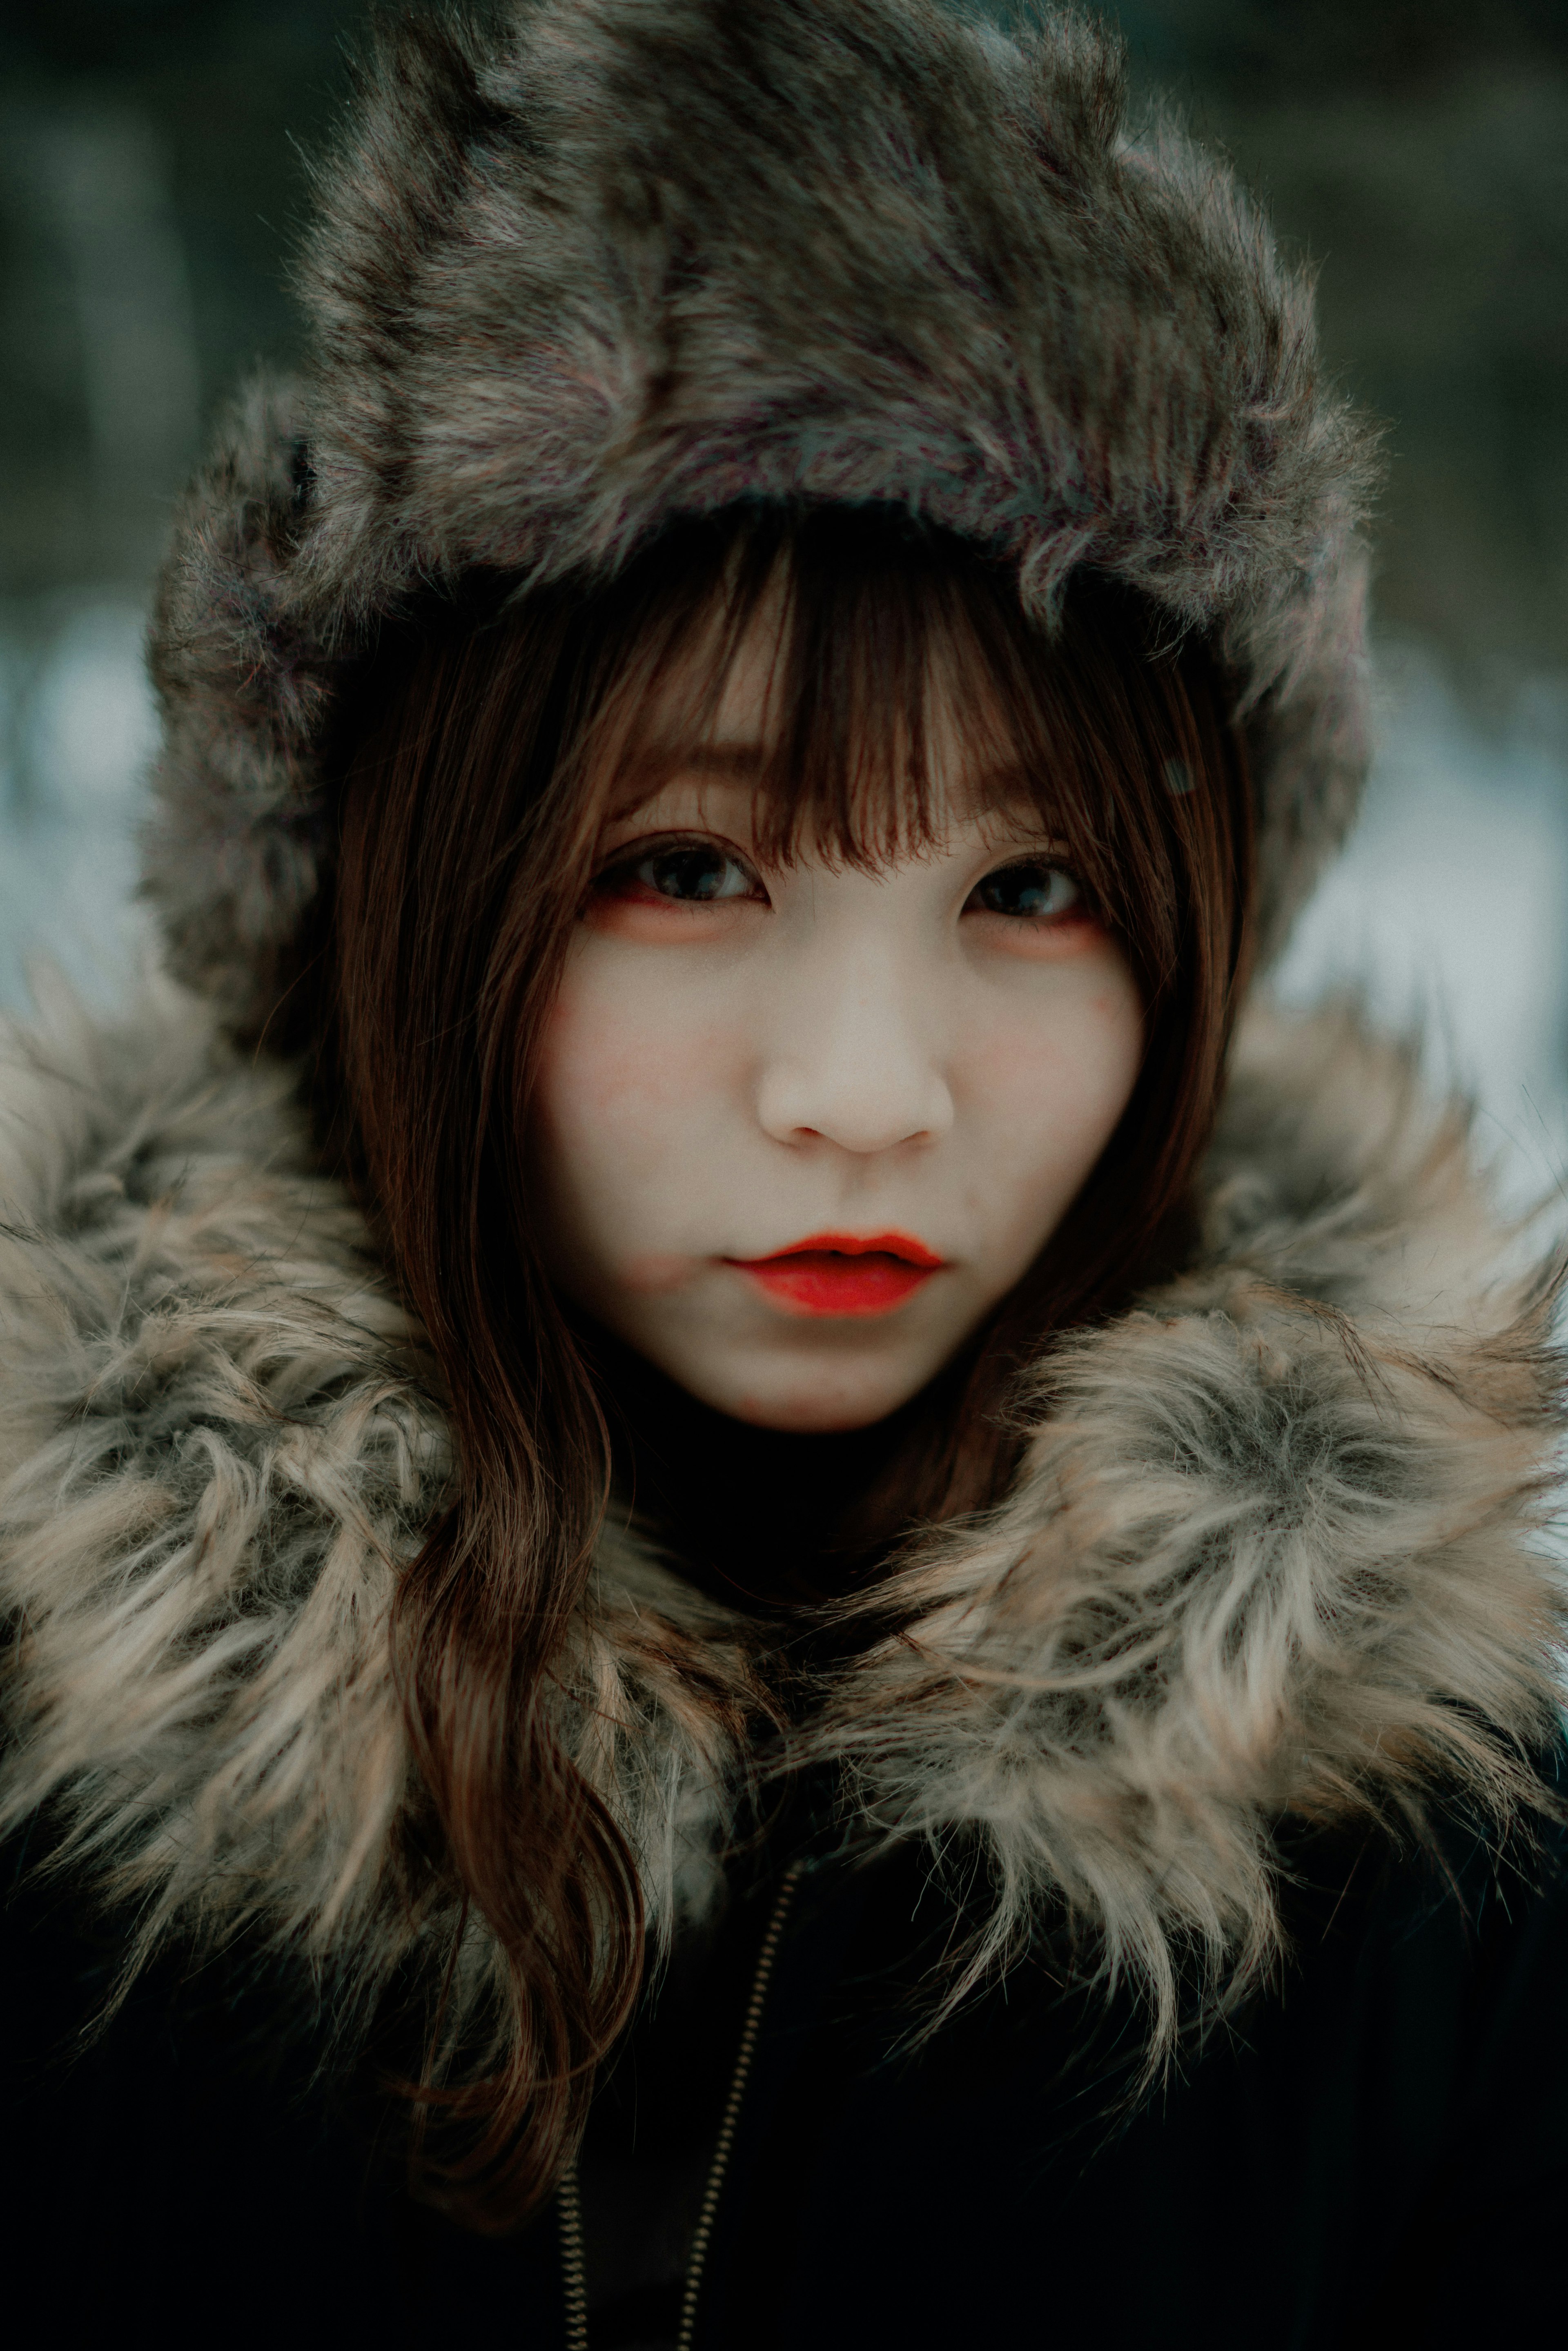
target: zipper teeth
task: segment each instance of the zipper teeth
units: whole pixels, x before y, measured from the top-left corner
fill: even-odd
[[[675,2351],[692,2351],[704,2267],[759,2032],[768,1985],[787,1918],[804,1863],[795,1863],[785,1872],[760,1949],[728,2095],[722,2118],[703,2201],[693,2235]]]
[[[575,2159],[563,2173],[558,2190],[558,2212],[563,2274],[566,2317],[565,2336],[566,2351],[589,2351],[589,2334],[586,2262],[584,2250],[581,2193]]]

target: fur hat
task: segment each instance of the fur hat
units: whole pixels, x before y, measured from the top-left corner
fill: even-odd
[[[1015,40],[914,0],[509,0],[491,23],[408,17],[377,38],[336,152],[319,172],[319,211],[300,274],[314,343],[302,381],[254,383],[230,413],[183,508],[160,585],[151,654],[166,724],[145,866],[176,969],[243,1031],[263,1029],[288,984],[333,835],[326,747],[336,697],[385,618],[482,567],[533,580],[612,571],[667,519],[749,498],[897,502],[992,550],[1014,568],[1024,603],[1048,625],[1077,566],[1113,574],[1210,639],[1240,680],[1259,796],[1264,954],[1271,952],[1354,815],[1364,766],[1364,551],[1357,534],[1374,470],[1368,425],[1321,376],[1308,277],[1281,262],[1266,225],[1225,170],[1166,122],[1129,128],[1120,51],[1100,29],[1054,14]]]

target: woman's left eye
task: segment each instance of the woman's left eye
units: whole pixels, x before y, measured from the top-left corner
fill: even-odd
[[[1013,862],[985,877],[972,891],[965,911],[983,911],[1019,919],[1050,921],[1083,909],[1082,887],[1069,872],[1039,858]]]

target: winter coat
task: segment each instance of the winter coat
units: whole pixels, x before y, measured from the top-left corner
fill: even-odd
[[[1363,764],[1365,429],[1318,375],[1308,292],[1226,175],[1170,130],[1127,131],[1112,54],[1071,21],[1023,49],[904,0],[546,0],[482,34],[416,21],[388,36],[330,164],[303,279],[317,345],[302,383],[254,385],[227,421],[174,534],[152,640],[166,726],[146,861],[169,970],[109,1022],[54,1002],[0,1056],[0,1583],[8,1621],[4,1781],[14,1884],[5,1940],[14,2102],[6,2208],[23,2252],[42,2251],[63,2332],[152,2313],[165,2341],[225,2332],[411,2342],[468,2316],[534,2343],[583,2342],[589,2280],[598,2344],[674,2340],[684,2271],[699,2345],[1033,2340],[1074,2325],[1113,2343],[1447,2341],[1530,2310],[1568,2152],[1568,2054],[1557,1984],[1568,1938],[1554,1814],[1563,1586],[1548,1526],[1559,1411],[1552,1290],[1495,1220],[1459,1117],[1347,1012],[1246,1016],[1185,1266],[1112,1322],[1056,1339],[1036,1368],[1020,1473],[993,1513],[925,1540],[879,1588],[890,1631],[822,1665],[792,1734],[799,1767],[760,1845],[734,1835],[749,1763],[721,1694],[768,1677],[778,1631],[711,1597],[615,1511],[552,1696],[562,1737],[636,1855],[658,1966],[575,2173],[520,2238],[481,2240],[412,2201],[379,2085],[431,1980],[479,2004],[497,1960],[486,1927],[417,1878],[424,1817],[387,1653],[389,1602],[454,1476],[439,1380],[360,1210],[318,1159],[301,1090],[344,709],[378,627],[484,571],[538,581],[611,569],[670,517],[759,497],[899,502],[993,550],[1046,627],[1079,565],[1111,573],[1210,640],[1236,676],[1257,786],[1265,956],[1351,820]],[[946,2017],[933,2008],[956,1943],[976,1957],[979,1987]]]

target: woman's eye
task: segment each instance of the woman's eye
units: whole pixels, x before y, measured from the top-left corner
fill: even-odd
[[[736,856],[713,843],[680,842],[660,847],[619,865],[604,876],[601,886],[644,892],[678,904],[705,904],[747,899],[759,893],[756,878]]]
[[[1079,883],[1065,871],[1037,859],[1011,863],[985,877],[971,893],[969,907],[1019,919],[1051,920],[1082,908],[1082,894]]]

